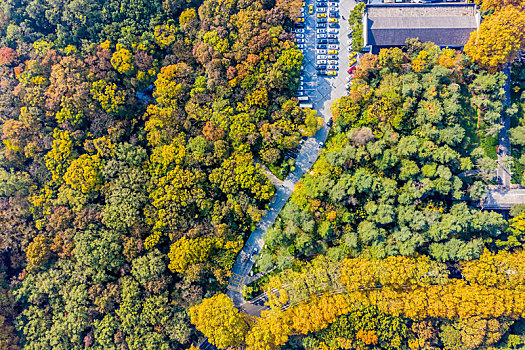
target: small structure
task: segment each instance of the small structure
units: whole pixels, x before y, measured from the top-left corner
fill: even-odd
[[[398,47],[403,46],[407,38],[418,38],[422,42],[431,41],[441,47],[447,47],[461,50],[468,40],[471,32],[478,29],[481,17],[476,5],[471,3],[373,3],[366,6],[363,18],[363,38],[365,51],[377,54],[383,48]]]

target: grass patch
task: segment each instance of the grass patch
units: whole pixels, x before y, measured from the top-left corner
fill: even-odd
[[[483,136],[485,137],[480,138],[480,147],[485,151],[485,155],[490,158],[495,160],[497,159],[497,155],[498,137],[496,136],[492,137],[488,136]]]

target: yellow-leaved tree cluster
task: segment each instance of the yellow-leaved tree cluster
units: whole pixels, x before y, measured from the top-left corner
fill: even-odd
[[[280,285],[281,289],[276,292],[277,280],[272,280],[273,292],[269,291],[271,310],[263,312],[262,318],[253,320],[238,313],[225,295],[216,296],[191,309],[190,314],[196,327],[217,346],[234,346],[245,344],[247,350],[271,350],[278,349],[287,342],[291,335],[312,333],[326,328],[340,316],[373,304],[382,313],[418,320],[434,318],[458,321],[470,319],[487,320],[502,318],[514,320],[525,316],[525,252],[511,253],[504,251],[495,254],[486,250],[480,258],[460,264],[464,278],[448,278],[445,265],[431,260],[427,257],[389,257],[385,259],[373,260],[362,258],[345,259],[341,265],[340,280],[346,288],[345,292],[326,292],[319,296],[312,292],[311,298],[287,308],[289,285],[285,283]],[[305,264],[305,272],[293,275],[298,278],[309,279],[308,269],[317,270],[322,263]],[[217,317],[225,317],[227,313],[229,327],[210,328],[210,324],[217,322]],[[217,312],[218,306],[213,304],[210,300],[219,300],[228,307],[221,306],[224,311]],[[205,317],[195,317],[209,308]],[[414,340],[412,348],[417,349],[418,343]],[[218,337],[226,341],[215,341]],[[222,321],[216,324],[227,324]]]

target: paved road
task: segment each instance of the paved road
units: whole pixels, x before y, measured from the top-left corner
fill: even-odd
[[[501,189],[503,188],[490,188],[488,193],[481,203],[482,209],[501,210],[510,210],[512,206],[525,203],[525,189],[521,188]]]
[[[511,174],[510,169],[503,166],[504,161],[506,157],[510,156],[511,152],[511,148],[510,139],[508,133],[510,126],[510,117],[507,115],[505,115],[500,118],[500,122],[502,126],[499,133],[499,147],[497,156],[498,160],[497,176],[501,179],[501,185],[505,188],[510,188],[511,182]],[[505,106],[508,106],[510,103],[510,68],[508,67],[503,71],[507,76],[505,87]]]
[[[294,190],[295,186],[304,173],[308,172],[318,156],[320,151],[319,142],[325,142],[329,131],[326,123],[331,117],[330,107],[334,101],[346,93],[345,87],[348,67],[348,36],[349,30],[348,17],[355,4],[354,0],[346,0],[341,2],[339,11],[340,15],[339,21],[340,25],[339,42],[340,47],[339,62],[339,74],[334,77],[317,77],[315,67],[315,13],[311,15],[306,14],[306,37],[303,79],[304,88],[310,98],[313,107],[324,120],[325,124],[314,136],[305,142],[296,160],[296,169],[278,186],[269,208],[255,230],[251,234],[232,267],[232,273],[227,290],[227,294],[234,302],[237,307],[245,303],[241,293],[242,288],[245,284],[256,258],[253,254],[254,250],[258,253],[262,250],[264,243],[263,234],[273,224],[281,210]],[[309,4],[314,0],[307,0],[306,5],[306,13]]]

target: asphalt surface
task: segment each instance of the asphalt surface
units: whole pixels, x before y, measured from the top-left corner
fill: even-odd
[[[303,145],[296,160],[296,170],[289,174],[285,180],[280,183],[272,179],[276,186],[276,191],[269,208],[258,224],[256,230],[252,232],[232,267],[232,273],[227,290],[227,295],[234,301],[235,305],[239,307],[245,303],[241,293],[243,287],[248,281],[250,272],[255,262],[257,255],[263,249],[264,243],[263,234],[274,222],[292,193],[297,183],[304,174],[309,171],[319,154],[320,148],[320,142],[325,142],[329,131],[327,124],[331,117],[330,107],[335,100],[346,94],[348,62],[348,35],[350,30],[348,20],[350,12],[356,4],[354,0],[345,0],[339,3],[339,32],[338,36],[339,42],[339,68],[337,76],[317,76],[315,67],[316,57],[316,12],[308,15],[308,4],[315,4],[312,0],[308,0],[305,7],[305,22],[306,26],[303,71],[303,85],[305,93],[309,98],[308,103],[313,104],[313,108],[325,122],[323,126],[314,137],[308,138]],[[251,307],[245,304],[244,311],[254,315],[260,314],[260,307]]]

